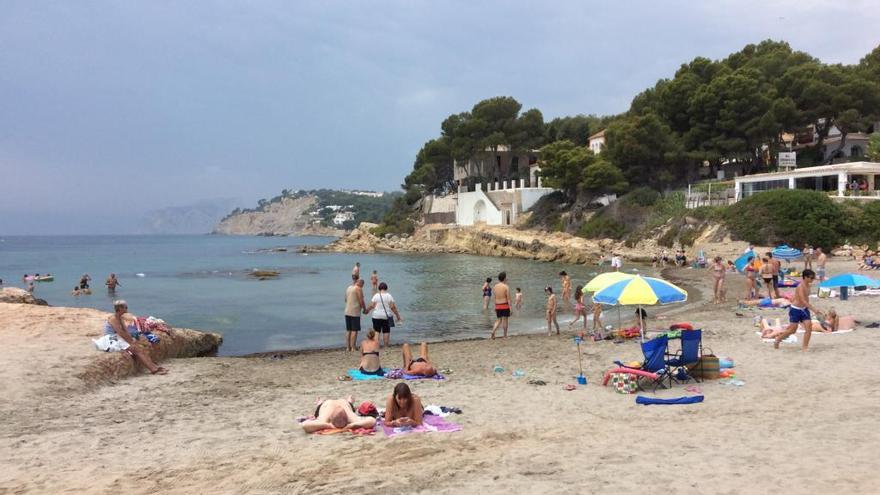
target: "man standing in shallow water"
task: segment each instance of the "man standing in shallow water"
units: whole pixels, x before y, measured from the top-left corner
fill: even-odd
[[[362,288],[364,284],[363,279],[356,279],[352,275],[352,284],[345,290],[345,316],[347,336],[347,351],[350,352],[356,348],[357,344],[357,335],[361,328],[361,316],[366,308]]]
[[[491,335],[491,339],[495,339],[496,332],[500,324],[503,328],[503,335],[506,340],[508,333],[508,322],[511,312],[509,293],[509,288],[506,282],[506,272],[501,272],[498,276],[499,282],[495,285],[493,289],[495,300],[496,322],[494,323]]]

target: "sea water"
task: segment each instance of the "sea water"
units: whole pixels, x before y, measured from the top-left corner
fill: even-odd
[[[24,287],[23,274],[53,274],[55,281],[36,283],[35,295],[54,306],[90,307],[112,312],[112,299],[125,298],[134,314],[161,317],[173,326],[220,332],[224,337],[222,355],[239,355],[258,352],[344,346],[344,291],[350,283],[352,266],[359,260],[368,304],[371,293],[369,274],[377,269],[380,280],[387,283],[405,321],[392,330],[392,342],[434,341],[488,336],[495,312],[482,310],[481,285],[487,276],[496,281],[498,272],[506,270],[512,296],[517,286],[524,294],[524,310],[514,311],[509,325],[512,334],[544,331],[545,285],[560,291],[559,271],[566,270],[572,277],[572,290],[600,271],[598,267],[468,255],[298,253],[300,246],[325,244],[332,239],[317,237],[188,236],[13,236],[0,238],[0,275],[4,286]],[[69,294],[85,272],[91,275],[93,295],[75,297]],[[281,276],[271,280],[257,280],[247,274],[254,269],[277,270]],[[103,283],[110,272],[116,273],[121,284],[114,296],[109,295]],[[558,319],[564,328],[571,319],[571,309],[563,307]],[[361,320],[364,330],[371,325],[368,315]],[[281,247],[288,251],[265,251]]]

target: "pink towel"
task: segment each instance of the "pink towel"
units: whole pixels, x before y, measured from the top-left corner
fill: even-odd
[[[383,422],[382,427],[386,437],[393,437],[410,433],[425,432],[454,432],[462,430],[460,425],[448,422],[445,419],[438,416],[425,414],[423,417],[423,424],[417,427],[412,428],[408,427],[392,427],[386,426]]]

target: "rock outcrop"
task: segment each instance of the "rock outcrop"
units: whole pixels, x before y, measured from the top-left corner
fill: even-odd
[[[41,305],[47,305],[46,301],[41,299],[36,298],[30,293],[23,289],[12,287],[8,287],[0,289],[0,303],[15,303]]]
[[[306,213],[318,202],[315,196],[310,195],[296,198],[286,197],[277,202],[269,204],[265,210],[239,213],[229,216],[221,221],[213,230],[213,234],[238,235],[278,235],[282,236],[291,235],[307,235],[338,236],[342,234],[340,230],[315,224],[312,217]]]
[[[412,235],[387,235],[381,238],[371,233],[375,224],[361,224],[358,228],[325,247],[313,249],[335,252],[362,253],[390,252],[443,253],[456,253],[519,258],[577,264],[592,264],[616,252],[629,261],[650,263],[653,256],[665,250],[672,255],[672,249],[659,246],[656,240],[659,235],[643,239],[631,246],[611,239],[586,239],[564,233],[488,226],[454,227],[443,225],[427,225],[420,228]],[[725,257],[741,253],[746,244],[742,242],[732,241],[724,228],[712,225],[693,226],[700,232],[694,247],[688,250],[690,256],[694,256],[699,247]]]
[[[171,335],[159,332],[160,341],[155,344],[142,343],[138,344],[149,350],[153,362],[159,363],[170,358],[202,357],[216,354],[223,340],[220,334],[204,332],[180,328],[174,330]],[[95,359],[76,375],[88,385],[93,385],[117,380],[136,373],[137,367],[133,359],[121,352],[97,354]]]

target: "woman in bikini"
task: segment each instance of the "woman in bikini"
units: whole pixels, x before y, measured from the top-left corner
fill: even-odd
[[[374,329],[369,329],[366,339],[362,340],[361,345],[361,358],[359,368],[361,372],[366,375],[384,375],[384,370],[381,368],[379,355],[380,345],[378,341],[378,335]]]
[[[403,369],[406,374],[411,375],[416,375],[430,377],[437,374],[437,369],[429,359],[428,354],[428,347],[426,342],[422,342],[420,350],[420,357],[413,359],[409,344],[405,343],[402,348],[403,362]]]
[[[765,286],[767,287],[768,293],[768,298],[774,298],[773,289],[773,266],[768,258],[764,257],[762,260],[763,265],[760,270],[760,274]],[[755,293],[758,293],[757,289]]]
[[[583,287],[579,285],[576,288],[574,296],[575,301],[574,310],[575,319],[569,323],[570,330],[574,324],[579,321],[580,318],[583,317],[583,330],[586,331],[587,325],[587,318],[586,309],[584,303]]]
[[[492,292],[491,285],[492,277],[488,277],[482,287],[483,307],[484,310],[488,310],[489,305]]]
[[[716,256],[714,259],[710,269],[712,273],[714,281],[714,303],[717,304],[724,302],[724,282],[727,268],[724,265],[720,256]]]
[[[756,261],[754,256],[750,256],[744,270],[747,277],[746,292],[744,299],[749,300],[757,296],[756,280],[756,276],[758,269]]]
[[[389,396],[386,405],[384,420],[384,424],[391,427],[400,427],[404,426],[413,427],[421,425],[423,416],[424,409],[420,397],[412,393],[409,387],[406,383],[401,382],[396,385],[391,396]]]

